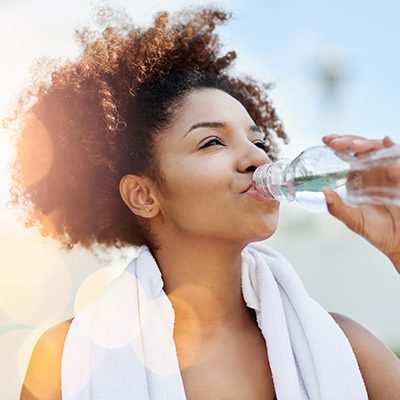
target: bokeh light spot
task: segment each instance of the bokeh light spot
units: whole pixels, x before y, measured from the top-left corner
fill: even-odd
[[[38,243],[20,243],[16,242],[14,246],[10,246],[4,255],[3,263],[0,269],[0,304],[4,312],[17,322],[27,325],[35,326],[56,320],[66,310],[71,294],[71,274],[55,249]]]
[[[31,332],[29,329],[22,328],[10,331],[0,336],[0,374],[1,378],[0,391],[0,399],[18,399],[19,397],[23,379],[18,370],[18,365],[16,355],[22,343]]]
[[[32,114],[27,114],[22,127],[22,131],[24,140],[19,143],[17,149],[17,158],[23,166],[21,173],[21,182],[23,186],[28,187],[42,179],[48,172],[53,162],[53,144],[50,136],[47,130],[41,122]]]
[[[86,305],[101,295],[107,285],[118,276],[120,275],[124,268],[124,266],[119,267],[115,266],[105,267],[98,270],[91,274],[83,281],[78,290],[75,297],[75,302],[74,306],[75,314]]]

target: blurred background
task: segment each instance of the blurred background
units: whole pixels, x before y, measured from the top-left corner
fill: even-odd
[[[395,0],[366,1],[356,0],[296,0],[268,1],[229,0],[210,3],[180,0],[166,1],[114,0],[105,4],[124,7],[138,24],[149,24],[155,12],[164,9],[173,11],[194,4],[219,5],[233,12],[233,19],[225,26],[218,28],[227,51],[233,49],[238,53],[235,72],[249,74],[263,82],[276,82],[270,95],[291,139],[291,143],[282,150],[282,156],[292,158],[306,147],[321,143],[321,137],[326,133],[357,134],[371,138],[381,138],[387,134],[400,143],[400,123],[397,108],[400,102],[399,2]],[[0,142],[0,398],[5,400],[18,398],[21,384],[35,342],[48,327],[69,318],[85,304],[99,294],[106,284],[118,274],[136,253],[135,249],[122,252],[110,252],[96,257],[80,249],[69,252],[61,252],[55,244],[42,238],[35,230],[25,228],[6,207],[8,196],[8,165],[13,156],[13,149],[1,134]],[[310,295],[326,309],[344,314],[361,323],[396,353],[400,355],[400,277],[388,260],[370,245],[327,214],[312,214],[293,204],[282,204],[278,231],[267,243],[284,254],[294,266]],[[77,56],[79,49],[73,38],[74,27],[92,24],[93,2],[85,0],[1,0],[0,5],[0,116],[11,108],[18,94],[28,82],[34,60],[43,57],[67,58]]]

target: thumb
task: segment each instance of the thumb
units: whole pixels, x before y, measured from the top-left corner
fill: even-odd
[[[353,207],[347,206],[340,197],[335,191],[329,188],[324,188],[323,192],[325,196],[329,213],[344,223],[348,227],[355,232],[359,234],[362,230],[363,222],[363,218],[361,212],[357,208]]]

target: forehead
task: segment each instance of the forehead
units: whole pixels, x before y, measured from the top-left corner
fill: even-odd
[[[236,120],[239,123],[252,123],[253,121],[244,106],[236,99],[222,90],[209,88],[204,88],[200,89],[196,89],[186,96],[179,109],[176,116],[176,122],[182,125],[189,126],[196,122],[209,121],[219,121],[235,123]]]

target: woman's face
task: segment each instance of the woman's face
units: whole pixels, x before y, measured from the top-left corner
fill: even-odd
[[[171,126],[159,136],[158,147],[160,158],[160,167],[166,181],[167,196],[160,195],[159,202],[163,219],[169,234],[175,232],[182,235],[247,244],[253,241],[263,240],[274,233],[278,220],[279,203],[273,200],[261,200],[244,193],[251,183],[254,168],[271,161],[264,150],[260,146],[263,136],[262,132],[258,132],[252,119],[242,104],[237,100],[220,89],[196,89],[186,97]],[[209,126],[199,126],[205,123]]]

